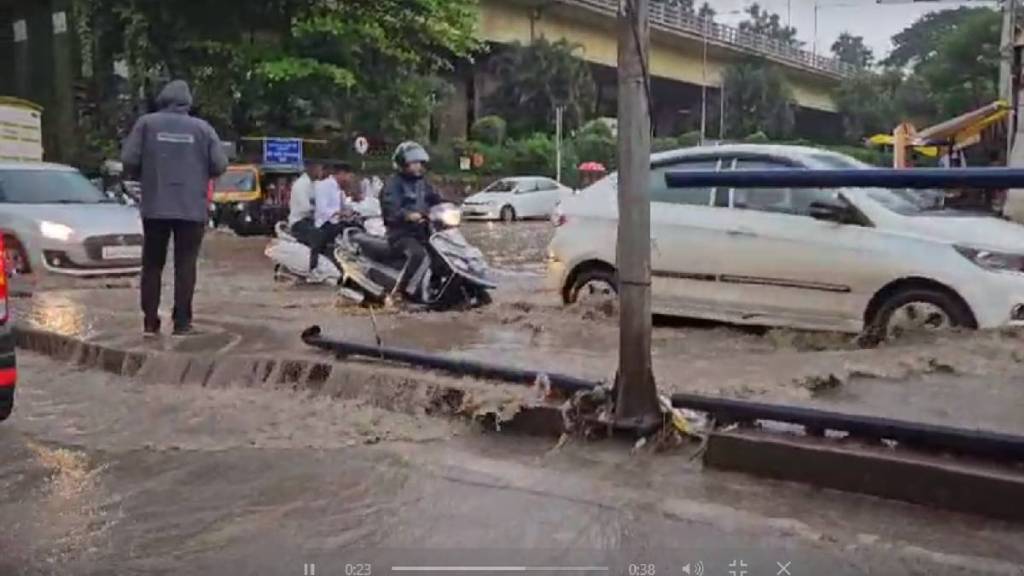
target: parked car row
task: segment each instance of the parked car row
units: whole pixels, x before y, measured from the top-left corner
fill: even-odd
[[[946,209],[934,201],[935,194],[885,189],[778,189],[671,188],[666,185],[666,173],[691,170],[850,169],[870,168],[850,157],[817,149],[791,146],[725,145],[713,148],[694,148],[653,155],[650,175],[653,309],[658,313],[746,324],[862,332],[884,336],[911,330],[955,327],[984,328],[1024,325],[1024,227],[993,216]],[[561,204],[556,221],[559,225],[549,248],[549,279],[567,304],[591,294],[616,291],[617,176],[613,174]]]

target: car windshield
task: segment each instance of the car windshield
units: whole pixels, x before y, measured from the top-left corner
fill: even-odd
[[[819,167],[829,169],[867,169],[874,167],[851,157],[838,154],[823,154],[809,154],[808,158]]]
[[[217,179],[214,187],[215,191],[222,192],[251,192],[256,190],[256,180],[255,175],[252,171],[233,170],[225,173]]]
[[[912,215],[930,211],[944,210],[944,193],[940,190],[926,189],[922,190],[906,189],[870,189],[866,192],[870,198],[892,212],[904,215]]]
[[[0,171],[0,201],[12,204],[94,204],[113,202],[78,171],[57,170],[15,169]]]
[[[499,180],[486,188],[483,192],[511,192],[515,190],[517,183],[515,180]]]

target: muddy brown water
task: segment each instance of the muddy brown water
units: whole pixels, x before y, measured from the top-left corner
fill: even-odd
[[[297,338],[311,324],[320,324],[328,335],[371,344],[379,336],[383,344],[600,380],[611,379],[617,364],[618,334],[614,310],[583,306],[563,307],[557,294],[544,290],[542,258],[554,228],[544,221],[512,224],[470,223],[464,228],[468,238],[483,249],[503,280],[494,305],[480,311],[443,313],[393,313],[343,305],[330,289],[275,283],[264,250],[266,238],[239,238],[224,232],[210,233],[204,246],[197,309],[202,336],[183,341],[144,342],[140,339],[134,280],[88,281],[47,278],[34,288],[33,296],[16,301],[16,316],[33,326],[121,348],[215,354],[318,355]],[[770,401],[793,402],[892,417],[1024,433],[1024,420],[1018,415],[1024,404],[1024,336],[1012,331],[960,334],[897,343],[874,350],[859,350],[848,335],[782,330],[743,329],[716,324],[659,319],[653,335],[655,375],[662,390],[708,393]]]
[[[462,423],[384,411],[356,402],[339,402],[280,390],[214,389],[165,385],[157,377],[143,382],[75,368],[23,353],[17,412],[0,429],[0,575],[109,575],[303,574],[304,566],[315,564],[318,575],[344,574],[355,564],[371,564],[370,574],[394,574],[394,565],[605,566],[610,571],[580,571],[591,574],[629,574],[629,564],[652,564],[658,574],[679,574],[683,564],[702,562],[705,574],[729,574],[729,564],[743,562],[752,574],[777,574],[780,560],[796,574],[1018,575],[1024,564],[1024,539],[1019,526],[843,494],[701,470],[688,451],[657,454],[616,444],[554,443],[482,433]]]

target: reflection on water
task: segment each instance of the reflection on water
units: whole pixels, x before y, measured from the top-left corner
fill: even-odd
[[[554,228],[549,221],[538,221],[518,222],[510,224],[491,222],[469,222],[464,224],[462,230],[468,241],[482,250],[491,266],[495,268],[518,271],[539,271],[543,269],[546,249],[554,233]]]
[[[79,301],[59,292],[37,292],[31,301],[25,301],[25,304],[30,304],[23,317],[35,328],[68,336],[84,336],[94,328],[86,317],[84,305]]]

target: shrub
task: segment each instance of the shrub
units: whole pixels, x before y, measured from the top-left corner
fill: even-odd
[[[555,161],[556,155],[555,144],[546,134],[538,133],[528,138],[510,142],[508,148],[510,156],[508,167],[514,174],[555,176]]]
[[[682,134],[677,139],[678,146],[684,148],[698,146],[700,143],[700,135],[699,131],[693,131]]]
[[[747,143],[760,144],[765,144],[770,142],[769,137],[762,131],[758,131],[747,136],[742,140]]]
[[[474,140],[492,146],[499,146],[503,144],[505,140],[507,132],[507,124],[505,120],[498,116],[492,115],[483,117],[476,121],[471,128],[471,135]]]
[[[678,138],[655,138],[652,142],[652,152],[660,152],[678,149],[680,147]]]

